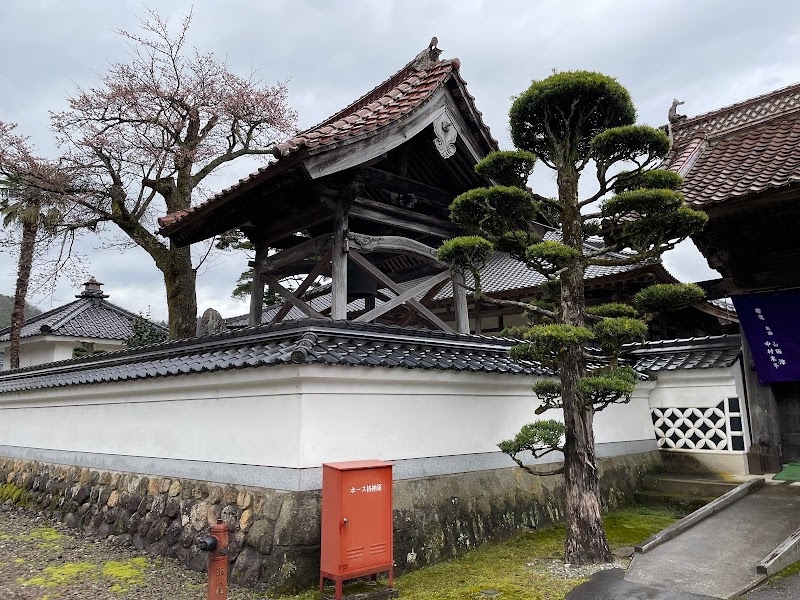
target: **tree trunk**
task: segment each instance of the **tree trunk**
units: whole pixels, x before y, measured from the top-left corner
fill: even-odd
[[[163,274],[166,290],[168,310],[168,319],[170,339],[179,339],[195,337],[196,333],[196,317],[197,311],[196,288],[196,274],[192,267],[190,247],[174,247],[170,246],[169,254],[165,265],[158,264]]]
[[[20,253],[18,263],[16,284],[13,308],[11,318],[9,358],[10,368],[14,369],[19,368],[20,356],[20,343],[21,331],[24,320],[24,311],[32,266],[36,237],[38,230],[38,219],[31,223],[22,221],[22,235],[20,245]]]
[[[565,562],[571,564],[588,564],[610,562],[611,554],[602,523],[598,473],[596,466],[593,427],[593,407],[582,407],[577,392],[578,381],[587,374],[581,346],[570,348],[560,370],[565,427],[564,470],[566,493],[566,529]],[[581,251],[583,246],[582,225],[578,200],[578,173],[571,164],[557,171],[563,240],[566,245]],[[561,306],[563,323],[575,326],[583,326],[585,321],[584,267],[583,261],[576,261],[561,277]]]

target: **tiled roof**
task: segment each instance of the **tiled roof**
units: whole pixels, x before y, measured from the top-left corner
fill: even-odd
[[[26,320],[21,331],[22,338],[44,335],[125,340],[133,335],[132,324],[138,316],[101,298],[80,297],[75,301]],[[0,342],[8,341],[10,337],[10,327],[0,330]],[[153,324],[153,326],[163,329],[160,325]]]
[[[481,282],[484,293],[493,294],[515,290],[520,290],[537,288],[547,280],[544,276],[503,252],[496,252],[490,259],[481,273]],[[638,264],[610,266],[591,265],[587,266],[584,275],[584,280],[590,280],[636,270],[659,261],[650,261]],[[434,299],[438,300],[452,297],[452,283],[447,283]],[[544,240],[561,241],[561,234],[551,231],[544,236]],[[597,249],[591,242],[586,242],[584,249],[585,253]],[[606,258],[625,258],[625,255],[618,253],[607,253]],[[467,285],[473,285],[472,276],[467,275]]]
[[[508,355],[508,349],[517,342],[507,339],[341,321],[308,320],[253,328],[210,336],[177,341],[0,373],[0,393],[36,389],[174,376],[186,374],[287,364],[315,364],[501,373],[536,375],[548,375],[553,373],[531,362],[514,361]]]
[[[481,120],[481,113],[475,108],[474,99],[466,90],[466,82],[459,74],[460,62],[457,58],[442,60],[438,59],[439,50],[426,49],[391,77],[351,104],[322,122],[279,144],[272,151],[279,162],[302,149],[315,153],[375,135],[386,126],[398,122],[423,105],[452,77],[456,78],[477,121],[478,126],[488,134],[490,128]],[[175,224],[201,207],[213,204],[269,171],[276,162],[267,165],[212,197],[199,206],[169,214],[159,219],[162,234],[167,234]],[[496,148],[497,142],[492,137],[492,145]]]
[[[662,166],[683,174],[685,180],[681,189],[689,203],[696,208],[704,208],[749,195],[800,183],[800,84],[796,84],[716,111],[680,121],[672,125],[674,148]]]
[[[651,372],[731,367],[739,357],[741,349],[741,339],[739,335],[721,335],[682,339],[654,341],[628,347],[629,355],[633,361],[635,369],[640,372]]]

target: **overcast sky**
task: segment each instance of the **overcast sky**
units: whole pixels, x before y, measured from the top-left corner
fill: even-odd
[[[650,0],[466,0],[429,2],[409,0],[232,0],[217,2],[197,0],[189,44],[226,60],[232,71],[246,75],[252,66],[266,82],[289,80],[290,102],[299,112],[301,129],[314,125],[393,74],[437,36],[444,58],[460,57],[462,73],[488,125],[503,147],[510,147],[506,119],[512,96],[526,89],[531,80],[547,77],[553,70],[589,69],[612,75],[630,90],[643,124],[663,125],[673,97],[686,101],[681,110],[690,117],[800,81],[800,2],[769,0],[654,1]],[[76,86],[90,87],[110,63],[126,60],[127,44],[114,30],[135,31],[144,8],[140,1],[38,0],[3,0],[0,24],[0,120],[19,123],[19,132],[30,136],[41,155],[55,155],[47,111],[63,109]],[[154,318],[167,318],[161,275],[145,252],[134,250],[95,250],[103,242],[89,237],[80,245],[88,260],[88,272],[104,283],[111,301],[137,312],[150,310]],[[247,311],[246,305],[230,299],[230,292],[246,261],[242,256],[222,258],[198,277],[198,310],[214,307],[227,317]],[[669,271],[688,282],[716,277],[692,246],[672,251],[665,259]],[[77,290],[65,279],[49,299],[34,289],[30,299],[45,309],[70,301]],[[193,3],[180,0],[154,0],[147,4],[177,24]],[[0,256],[0,293],[13,295],[16,263],[7,253]],[[252,162],[239,164],[211,181],[215,192],[257,167]],[[540,165],[533,181],[540,193],[552,193],[553,177]]]

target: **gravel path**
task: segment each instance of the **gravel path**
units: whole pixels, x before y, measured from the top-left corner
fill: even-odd
[[[0,598],[4,600],[53,600],[70,599],[93,600],[120,600],[146,598],[150,600],[198,600],[206,597],[206,574],[190,571],[171,559],[155,558],[131,548],[112,545],[110,541],[85,537],[79,531],[24,510],[0,504]],[[255,590],[230,587],[228,597],[235,600],[265,600],[268,596]]]

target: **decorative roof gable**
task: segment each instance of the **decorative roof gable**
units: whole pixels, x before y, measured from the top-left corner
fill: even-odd
[[[681,189],[690,205],[702,209],[761,193],[786,187],[800,183],[800,83],[758,97],[698,116],[678,121],[672,124],[673,150],[662,165],[685,176]]]

